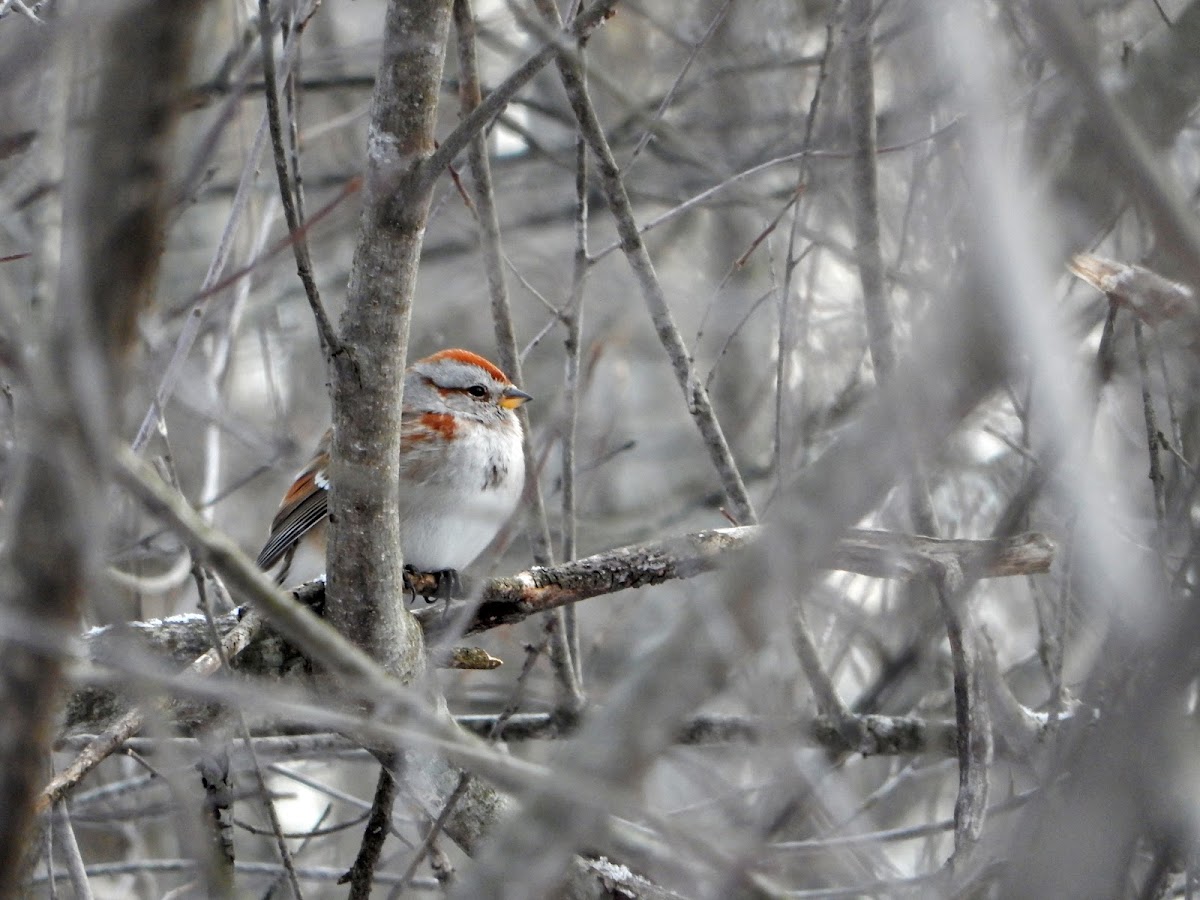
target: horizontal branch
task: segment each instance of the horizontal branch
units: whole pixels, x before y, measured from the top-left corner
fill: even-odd
[[[849,714],[840,718],[825,715],[780,717],[726,714],[697,714],[684,720],[675,737],[679,745],[704,746],[747,743],[813,747],[832,753],[856,753],[865,756],[927,755],[949,759],[957,754],[957,727],[954,720],[872,714]],[[570,722],[550,712],[519,713],[503,718],[488,714],[464,714],[453,716],[457,725],[480,737],[512,742],[567,738],[577,733],[579,722]],[[358,742],[338,734],[320,732],[296,735],[263,735],[253,739],[257,758],[286,760],[370,757]],[[201,740],[191,737],[136,738],[129,738],[123,745],[147,757],[163,751],[191,756],[201,752]],[[96,735],[78,734],[61,740],[57,749],[80,751],[96,739]],[[1035,715],[1028,735],[1035,741],[1042,738],[1046,717]],[[252,765],[240,743],[230,748],[235,766]],[[1028,748],[1010,748],[1002,738],[996,750],[1002,755]]]
[[[700,532],[621,548],[551,567],[534,567],[514,576],[490,579],[483,587],[480,603],[465,633],[473,633],[520,621],[532,615],[597,596],[695,576],[727,564],[758,541],[763,526],[744,526]],[[1002,539],[978,540],[939,539],[888,532],[853,529],[837,545],[827,568],[880,578],[904,578],[953,570],[958,575],[979,578],[1046,573],[1053,561],[1054,545],[1047,536],[1035,532]],[[430,610],[417,613],[431,640],[445,628],[441,612]]]
[[[620,548],[552,567],[535,567],[510,577],[491,579],[483,584],[482,600],[466,632],[480,632],[499,625],[512,623],[555,607],[627,589],[694,577],[730,563],[754,545],[762,533],[761,525],[707,531]],[[902,578],[951,568],[978,578],[1034,574],[1048,572],[1055,548],[1049,538],[1036,532],[998,540],[949,540],[877,531],[851,530],[836,547],[829,568],[875,577]],[[210,636],[203,616],[191,614],[94,630],[83,636],[88,658],[102,667],[113,654],[129,654],[131,638],[139,649],[169,665],[187,666],[210,650]],[[64,726],[68,733],[102,728],[128,709],[128,699],[96,686],[77,690],[67,702]],[[308,668],[304,656],[269,630],[236,659],[234,668],[245,674],[276,677]],[[187,731],[207,718],[211,711],[203,704],[173,700],[165,713]],[[416,613],[431,640],[453,632],[455,617],[434,606]],[[324,600],[324,584],[312,581],[291,592],[305,606],[319,614]],[[239,623],[238,613],[218,617],[216,626],[223,635]]]
[[[745,742],[768,743],[775,741],[792,746],[808,746],[836,753],[858,753],[864,756],[929,754],[952,759],[957,753],[957,729],[954,721],[868,714],[864,715],[850,714],[841,719],[823,715],[771,718],[760,716],[703,714],[686,719],[675,738],[681,745],[712,745]],[[523,740],[567,737],[575,731],[575,727],[551,713],[520,713],[507,718],[501,725],[498,738],[508,742]],[[454,717],[459,725],[481,736],[488,736],[497,721],[497,716],[474,714]]]

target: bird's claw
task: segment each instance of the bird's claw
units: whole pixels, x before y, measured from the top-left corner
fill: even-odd
[[[404,572],[405,587],[412,592],[414,601],[417,596],[423,597],[428,604],[440,600],[448,601],[453,597],[461,593],[461,580],[457,570],[449,569],[432,572],[420,572],[406,564]]]

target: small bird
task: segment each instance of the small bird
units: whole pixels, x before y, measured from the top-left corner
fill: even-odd
[[[438,588],[457,583],[457,572],[471,563],[489,544],[516,508],[523,490],[525,471],[521,426],[514,410],[531,398],[492,363],[467,349],[445,349],[414,363],[405,372],[400,455],[400,537],[407,570],[438,575]],[[272,522],[269,536],[256,561],[266,571],[283,562],[276,582],[284,581],[301,541],[323,540],[329,502],[330,429],[325,432],[313,457],[288,489]]]

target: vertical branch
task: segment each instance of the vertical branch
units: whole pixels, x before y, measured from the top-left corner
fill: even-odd
[[[848,0],[846,29],[848,41],[848,86],[850,97],[850,119],[854,145],[853,178],[857,263],[863,298],[869,345],[877,379],[884,380],[895,369],[895,351],[893,345],[893,328],[884,293],[883,266],[880,245],[876,158],[877,144],[872,51],[873,47],[872,0]]]
[[[486,129],[479,129],[470,137],[468,155],[473,178],[473,199],[476,204],[482,236],[482,248],[492,308],[494,327],[501,366],[518,384],[522,383],[521,366],[503,269],[499,228],[487,151]],[[455,2],[456,27],[459,31],[459,57],[462,74],[463,109],[468,115],[481,104],[482,96],[475,51],[475,24],[470,2]],[[533,520],[530,534],[535,561],[544,565],[552,563],[553,553],[540,486],[535,474],[538,470],[537,461],[532,455],[528,414],[520,407],[517,411],[525,436],[526,471],[531,476],[527,489],[533,511]]]
[[[848,0],[846,26],[848,45],[848,85],[853,146],[853,183],[857,265],[862,292],[868,340],[877,383],[889,383],[896,367],[893,327],[884,289],[878,203],[876,110],[874,102],[872,0]],[[988,789],[986,769],[992,753],[992,736],[977,669],[972,637],[965,629],[970,617],[954,606],[955,589],[948,574],[941,571],[933,577],[933,588],[939,599],[951,649],[956,718],[958,729],[959,785],[955,809],[955,852],[952,863],[960,860],[980,836],[984,819]],[[915,473],[911,513],[918,532],[935,536],[937,527],[924,472],[920,466]]]
[[[297,270],[316,321],[320,342],[327,359],[337,349],[337,339],[322,303],[312,270],[307,238],[302,228],[302,208],[298,200],[298,191],[293,189],[290,179],[279,102],[279,95],[274,58],[274,25],[270,13],[270,0],[259,0],[259,22],[267,113],[276,173]],[[302,32],[297,28],[295,34],[297,44]],[[293,83],[288,71],[289,84]]]
[[[390,827],[397,787],[396,780],[386,766],[381,766],[367,824],[354,862],[349,870],[338,880],[339,884],[350,883],[349,896],[350,900],[366,900],[370,896],[375,874]]]
[[[91,890],[85,866],[70,818],[66,804],[62,801],[54,806],[52,813],[52,827],[48,834],[53,834],[62,850],[71,884],[76,900],[92,900],[93,894]],[[52,856],[48,858],[52,868]]]
[[[564,313],[565,329],[566,374],[561,446],[562,494],[562,531],[563,559],[572,560],[577,557],[576,534],[577,525],[575,459],[580,383],[580,366],[583,304],[588,262],[588,172],[586,144],[580,134],[576,139],[575,189],[576,195],[575,220],[576,241],[573,265],[571,295]],[[573,605],[566,609],[565,623],[577,680],[582,690],[582,662],[576,611]],[[581,38],[579,45],[581,53],[584,42]]]
[[[423,670],[421,631],[399,601],[403,594],[402,563],[399,553],[398,489],[402,387],[412,302],[434,179],[424,177],[426,160],[434,150],[434,129],[450,19],[450,0],[391,0],[386,10],[382,56],[374,90],[368,136],[368,168],[364,191],[364,207],[333,369],[334,432],[332,460],[331,531],[327,554],[329,583],[326,613],[332,624],[404,680],[410,680]]]
[[[975,642],[976,636],[965,626],[971,624],[970,618],[955,608],[956,602],[965,601],[961,573],[953,577],[944,571],[935,576],[935,589],[942,608],[952,658],[959,779],[954,813],[955,827],[955,850],[949,865],[954,866],[961,862],[980,837],[984,823],[989,792],[988,771],[993,752],[993,740],[989,711],[984,698],[983,674]]]
[[[7,543],[0,565],[0,612],[18,635],[27,631],[55,637],[73,633],[95,572],[103,536],[105,465],[118,412],[123,359],[133,341],[138,313],[152,298],[163,238],[170,142],[189,61],[198,0],[125,3],[98,30],[105,53],[97,78],[87,140],[71,140],[64,208],[63,266],[46,340],[28,373],[31,400],[12,493],[5,503]],[[53,716],[62,676],[61,661],[55,653],[6,640],[0,646],[0,707],[8,711],[0,731],[0,898],[15,896],[53,726]]]
[[[1149,477],[1153,490],[1155,514],[1161,552],[1161,540],[1166,523],[1165,479],[1161,461],[1158,424],[1152,396],[1146,344],[1142,322],[1135,319],[1133,329],[1140,379],[1144,421],[1146,429],[1149,460]]]
[[[772,459],[775,480],[774,493],[781,491],[784,476],[784,447],[791,435],[787,426],[785,401],[790,374],[790,360],[797,347],[807,346],[806,328],[798,328],[799,335],[794,335],[791,326],[790,308],[791,288],[798,262],[797,247],[802,216],[808,207],[797,202],[794,207],[785,260],[783,282],[779,289],[779,330],[777,335],[773,434],[774,440]],[[836,7],[831,12],[825,31],[825,41],[806,119],[797,176],[797,196],[803,188],[809,164],[809,153],[834,43]],[[807,404],[800,402],[799,406],[802,413]],[[804,342],[797,345],[796,336]],[[814,271],[817,264],[815,259],[812,264]],[[807,446],[807,435],[802,444]]]
[[[472,137],[468,146],[469,161],[472,173],[473,197],[477,210],[482,239],[482,247],[501,366],[518,384],[522,383],[520,362],[503,268],[500,233],[487,150],[486,130],[479,130]],[[475,21],[469,0],[454,0],[454,19],[459,38],[458,48],[464,112],[469,115],[482,101],[475,47]],[[528,417],[524,410],[517,409],[524,431],[525,468],[529,478],[526,490],[533,511],[530,529],[535,561],[539,565],[553,564],[553,553],[539,479],[537,461],[533,453]],[[556,621],[552,634],[551,655],[565,707],[577,707],[582,700],[576,677],[576,663],[572,660],[564,610],[558,609],[551,614]]]

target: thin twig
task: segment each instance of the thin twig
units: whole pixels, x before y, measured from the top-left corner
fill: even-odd
[[[1162,467],[1158,437],[1160,433],[1151,389],[1146,342],[1142,322],[1135,317],[1133,331],[1141,384],[1141,395],[1149,458],[1149,476],[1152,486],[1157,530],[1160,540],[1165,536],[1166,518],[1165,480]]]
[[[784,448],[793,446],[792,431],[788,426],[787,415],[793,356],[808,346],[807,328],[811,291],[803,293],[796,328],[793,332],[792,301],[792,286],[797,266],[816,244],[811,243],[802,251],[797,251],[803,214],[808,216],[808,207],[790,203],[795,209],[790,226],[782,282],[779,291],[779,322],[776,346],[776,357],[772,460],[774,482],[770,502],[782,492],[785,473]],[[835,40],[835,26],[840,8],[835,5],[830,11],[825,30],[825,41],[807,114],[798,168],[794,198],[798,201],[807,176],[811,146]],[[808,379],[803,379],[798,406],[801,411],[806,408]],[[800,442],[801,451],[806,454],[809,446],[808,429],[803,429]],[[815,260],[810,267],[810,278],[816,278],[817,264]]]
[[[472,194],[478,213],[483,254],[501,367],[521,384],[521,366],[504,273],[500,232],[488,157],[486,135],[481,131],[473,135],[468,147],[473,186]],[[532,512],[529,532],[535,561],[542,566],[552,564],[554,556],[527,414],[522,410],[517,410],[523,424],[525,465],[527,474],[526,497]],[[469,0],[454,0],[454,20],[458,35],[458,48],[463,108],[469,115],[482,101],[475,47],[475,29],[474,14]],[[560,701],[565,707],[576,708],[582,703],[582,694],[575,676],[577,669],[573,660],[565,622],[560,621],[554,637],[555,646],[550,655],[560,693]],[[555,612],[556,618],[563,619],[565,612]]]
[[[162,708],[163,702],[148,705],[137,705],[88,744],[68,767],[53,778],[43,790],[37,804],[38,812],[43,811],[62,798],[102,761],[120,748],[124,742],[139,731],[148,716]],[[221,637],[220,647],[227,658],[231,658],[247,646],[262,627],[262,618],[253,612],[247,611],[238,626]],[[214,673],[221,666],[221,654],[215,648],[196,659],[186,670],[201,677]]]
[[[847,68],[850,99],[850,125],[854,142],[853,176],[856,249],[860,282],[872,360],[879,380],[884,381],[895,368],[895,349],[893,345],[893,325],[887,307],[883,284],[883,264],[880,246],[877,173],[876,165],[877,143],[874,91],[873,34],[873,0],[848,0],[846,27],[849,55]]]
[[[588,218],[589,214],[587,148],[582,135],[577,135],[575,143],[575,245],[570,296],[564,312],[566,368],[563,421],[561,437],[562,533],[563,558],[570,560],[577,556],[576,445],[581,386],[580,381],[580,359],[582,351],[583,308],[588,264]],[[570,647],[578,687],[583,690],[583,671],[578,624],[575,610],[572,606],[565,614],[566,639]],[[582,39],[579,50],[583,52]]]
[[[396,780],[387,766],[381,766],[367,824],[354,863],[338,883],[350,883],[349,899],[354,900],[367,900],[370,895],[378,864],[389,831],[397,788]]]
[[[270,0],[259,0],[259,18],[267,115],[276,173],[289,234],[293,236],[292,247],[298,272],[317,325],[318,335],[327,363],[341,346],[323,304],[312,271],[312,265],[306,238],[302,230],[303,224],[289,176],[287,154],[284,144],[274,57],[274,31],[270,13]],[[301,33],[297,28],[293,33],[297,44]]]
[[[657,334],[670,360],[689,412],[696,423],[736,518],[741,524],[756,524],[757,517],[742,478],[703,384],[697,375],[689,352],[682,338],[640,233],[620,171],[589,96],[577,57],[560,51],[557,60],[560,75],[582,135],[596,160],[603,187],[627,260],[639,283]],[[557,8],[544,0],[538,0],[538,6],[552,23],[558,20]]]
[[[452,132],[440,141],[437,148],[426,162],[426,178],[432,180],[437,178],[467,146],[473,136],[483,130],[500,113],[513,97],[547,65],[567,42],[588,35],[611,15],[620,0],[597,0],[575,17],[565,33],[545,42],[537,52],[516,69],[500,84],[493,88],[474,110],[460,122]]]
[[[854,154],[849,150],[823,150],[811,148],[779,156],[755,165],[734,174],[640,225],[639,232],[644,234],[672,220],[687,211],[746,179],[780,166],[810,158],[835,159],[852,159]],[[941,139],[954,133],[959,125],[958,120],[954,120],[919,138],[877,149],[877,155],[900,152],[920,144]],[[618,240],[598,250],[590,259],[594,265],[612,253],[622,249],[622,242]],[[889,272],[889,276],[896,277],[895,273]]]
[[[140,452],[151,435],[155,420],[161,415],[167,401],[172,395],[184,370],[187,357],[200,332],[208,304],[206,300],[237,279],[226,278],[218,283],[218,278],[226,265],[258,172],[258,162],[266,139],[268,124],[265,114],[253,140],[241,173],[230,211],[216,249],[198,293],[190,302],[189,316],[183,327],[156,391],[151,407],[146,413],[131,445],[135,452]],[[281,67],[286,73],[290,68],[294,42],[285,46]]]
[[[237,727],[246,752],[251,762],[251,771],[272,831],[281,862],[288,875],[289,881],[296,900],[302,900],[303,896],[290,850],[283,835],[283,830],[258,759],[244,713],[239,708],[235,712]],[[197,565],[195,575],[201,608],[208,629],[213,651],[217,653],[221,669],[229,672],[229,656],[224,649],[224,640],[217,629],[206,585],[206,573]]]
[[[300,222],[305,220],[305,201],[303,176],[300,164],[299,98],[297,86],[299,82],[298,73],[300,66],[300,34],[297,34],[297,62],[286,75],[284,79],[284,91],[288,125],[289,169],[289,176],[293,189],[297,215]],[[296,9],[292,8],[292,21],[282,23],[282,32],[285,43],[290,40],[291,31],[302,33],[313,15],[300,19],[296,18]]]
[[[650,126],[658,122],[666,112],[700,52],[708,43],[726,16],[734,0],[725,0],[722,6],[718,9],[701,37],[691,45],[688,56],[679,72],[662,98],[650,120]],[[631,152],[625,167],[626,175],[654,134],[652,127],[647,127]]]
[[[301,837],[301,843],[296,855],[300,855],[308,846],[310,842],[316,838],[336,829],[322,829],[322,825],[331,812],[332,804],[326,804],[324,809],[312,827],[308,831],[298,835],[286,835],[290,837]],[[292,872],[281,873],[263,896],[263,900],[273,900],[283,884],[289,880],[293,873],[298,876],[299,872],[293,868]]]
[[[54,805],[52,816],[53,825],[52,830],[61,854],[65,857],[68,873],[76,900],[92,900],[93,896],[84,862],[74,832],[66,804],[60,801]]]

